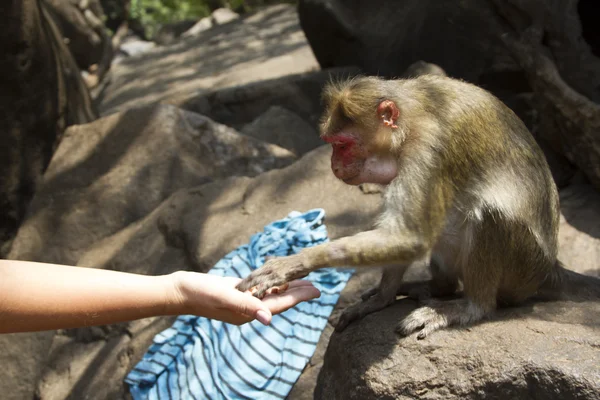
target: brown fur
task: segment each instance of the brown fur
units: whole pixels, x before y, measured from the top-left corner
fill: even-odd
[[[327,105],[321,125],[322,136],[328,139],[346,131],[358,136],[358,142],[365,154],[359,165],[370,165],[366,160],[375,153],[385,153],[394,157],[397,173],[385,192],[385,208],[375,229],[304,250],[296,255],[271,260],[244,280],[238,287],[244,290],[258,285],[258,296],[269,288],[305,276],[313,270],[327,266],[398,265],[386,268],[379,288],[366,293],[363,303],[348,309],[337,326],[341,330],[350,322],[393,302],[397,293],[408,292],[401,276],[412,263],[432,260],[433,281],[422,286],[433,295],[453,293],[461,280],[464,288],[464,298],[445,301],[434,301],[416,310],[399,324],[398,330],[405,335],[420,329],[420,339],[435,330],[454,324],[465,325],[476,321],[493,312],[498,304],[517,304],[541,291],[551,297],[560,297],[560,293],[576,294],[567,284],[586,282],[585,296],[600,297],[600,281],[566,271],[557,260],[557,241],[559,217],[558,194],[543,153],[521,120],[499,100],[485,90],[461,81],[441,76],[421,76],[414,79],[384,81],[374,77],[361,77],[328,86],[322,95]],[[394,129],[383,125],[377,112],[379,103],[390,99],[400,111]],[[377,176],[377,164],[374,160],[373,173],[364,176]]]

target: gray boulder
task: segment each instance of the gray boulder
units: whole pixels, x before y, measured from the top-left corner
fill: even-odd
[[[199,94],[187,95],[171,98],[169,103],[185,109],[206,115],[218,122],[224,123],[237,129],[241,129],[255,120],[274,106],[283,108],[296,114],[316,129],[318,120],[322,112],[321,100],[321,94],[323,87],[328,81],[350,77],[358,73],[357,68],[336,68],[319,71],[288,75],[284,77],[255,82],[236,87],[219,89]]]
[[[73,126],[67,131],[48,168],[30,207],[28,217],[19,231],[9,257],[37,261],[76,264],[88,246],[115,233],[149,214],[174,192],[182,188],[195,186],[214,179],[239,175],[254,176],[269,169],[283,167],[296,159],[289,151],[236,132],[203,116],[166,105],[159,105],[130,110],[103,118],[89,124]]]
[[[418,305],[413,300],[400,300],[392,306],[351,325],[341,333],[334,333],[329,344],[315,393],[315,399],[432,399],[516,399],[564,400],[569,399],[598,399],[600,391],[600,372],[597,367],[600,356],[600,303],[555,303],[529,304],[518,309],[502,310],[493,320],[465,329],[454,329],[437,332],[420,342],[413,337],[399,338],[394,331],[395,324]]]
[[[288,150],[297,155],[302,155],[315,148],[323,144],[314,128],[296,114],[282,107],[276,106],[272,106],[263,114],[242,129],[242,133],[279,146]]]

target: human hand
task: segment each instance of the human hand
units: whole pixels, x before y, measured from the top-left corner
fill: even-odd
[[[292,281],[284,292],[268,294],[261,300],[253,296],[249,291],[242,292],[235,288],[241,282],[241,278],[228,277],[184,271],[180,271],[170,275],[173,289],[168,301],[171,314],[191,314],[219,320],[229,323],[239,325],[249,322],[255,319],[266,325],[270,323],[272,315],[280,313],[303,301],[307,301],[320,296],[320,292],[309,281],[303,280]]]

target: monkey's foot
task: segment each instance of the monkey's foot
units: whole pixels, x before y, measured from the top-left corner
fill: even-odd
[[[392,304],[395,300],[395,294],[389,295],[385,295],[376,287],[365,292],[362,296],[362,302],[351,306],[344,310],[336,325],[335,330],[339,332],[343,331],[351,322],[362,318],[367,315],[380,310]]]
[[[255,270],[237,285],[237,289],[244,292],[250,290],[253,296],[259,298],[263,298],[266,294],[283,292],[287,287],[287,283],[292,280],[304,277],[306,274],[303,275],[297,271],[303,266],[299,262],[299,258],[292,256],[287,257],[268,259],[263,266]]]
[[[439,301],[433,300],[426,302],[426,306],[416,309],[398,324],[396,331],[402,335],[407,336],[416,331],[419,331],[416,339],[423,339],[433,332],[447,327],[453,325],[467,325],[475,322],[483,318],[486,313],[483,308],[466,299],[455,299],[457,300]]]

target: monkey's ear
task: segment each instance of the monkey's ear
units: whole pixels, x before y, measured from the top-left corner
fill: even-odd
[[[377,110],[378,118],[380,118],[385,126],[393,128],[399,128],[396,124],[397,120],[399,116],[399,110],[394,102],[390,100],[383,100],[378,106]]]

